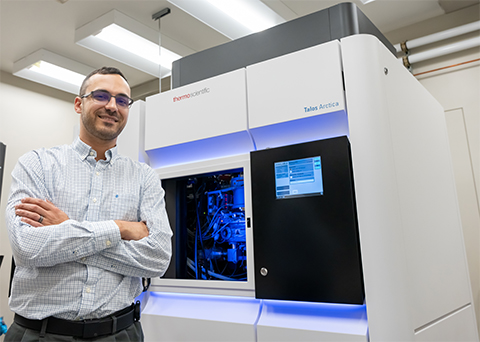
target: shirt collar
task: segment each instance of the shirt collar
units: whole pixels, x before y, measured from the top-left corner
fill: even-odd
[[[85,143],[78,137],[77,137],[72,144],[72,149],[78,153],[82,160],[85,160],[88,156],[93,155],[91,156],[96,156],[96,151],[90,147],[90,146]],[[105,162],[108,163],[113,163],[118,156],[118,150],[117,146],[114,147],[106,151],[105,155],[106,159]]]

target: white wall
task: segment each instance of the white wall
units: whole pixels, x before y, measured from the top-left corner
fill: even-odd
[[[75,96],[24,80],[2,71],[0,75],[0,141],[7,145],[0,208],[0,254],[5,256],[0,271],[0,316],[4,316],[7,325],[11,326],[13,315],[8,306],[8,294],[11,260],[11,251],[6,230],[5,217],[5,208],[8,197],[11,181],[11,173],[18,158],[25,153],[33,149],[71,143],[73,139],[73,126],[78,123],[78,114],[74,113],[73,104]]]
[[[478,324],[480,328],[480,191],[480,61],[473,61],[480,58],[480,47],[418,63],[413,65],[412,72],[427,90],[438,100],[445,110],[452,157],[456,179],[457,193],[459,203],[471,283]],[[471,7],[422,22],[387,34],[387,38],[394,44],[413,39],[459,26],[468,23],[480,20],[480,4]],[[412,54],[480,35],[477,31],[472,33],[412,50]],[[474,62],[458,65],[470,61]]]

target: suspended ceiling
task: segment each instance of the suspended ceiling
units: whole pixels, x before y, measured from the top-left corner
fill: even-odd
[[[0,0],[0,70],[11,73],[14,62],[42,48],[90,66],[94,68],[106,65],[115,65],[124,71],[132,87],[151,81],[154,77],[100,55],[75,44],[74,37],[76,29],[113,9],[117,10],[154,29],[159,30],[159,22],[151,19],[153,14],[167,7],[171,8],[171,13],[161,19],[161,32],[194,52],[203,50],[230,41],[226,37],[164,0],[136,1],[125,0],[121,1],[59,0]],[[360,0],[353,1],[382,32],[386,33],[472,5],[478,4],[480,0],[377,0],[364,5]],[[261,0],[287,20],[294,19],[335,5],[343,1],[311,0]]]

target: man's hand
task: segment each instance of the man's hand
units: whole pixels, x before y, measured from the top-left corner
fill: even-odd
[[[69,218],[63,211],[58,208],[50,201],[27,197],[21,200],[21,203],[15,206],[15,214],[21,217],[21,221],[35,227],[40,227],[59,224],[69,219]]]
[[[117,224],[120,230],[121,238],[124,240],[139,240],[149,235],[149,231],[147,226],[145,222],[132,222],[117,220],[113,221]]]

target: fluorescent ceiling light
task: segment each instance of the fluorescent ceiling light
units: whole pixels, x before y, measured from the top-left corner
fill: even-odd
[[[359,0],[365,5],[371,2],[376,1],[374,0]]]
[[[231,39],[237,39],[250,34],[255,33],[285,22],[285,19],[271,9],[260,0],[197,0],[193,1],[189,0],[168,0],[169,2]]]
[[[116,10],[113,10],[85,25],[79,28],[75,32],[75,42],[80,45],[101,54],[154,76],[160,77],[160,65],[161,67],[161,77],[168,76],[172,69],[171,62],[182,57],[164,47],[159,50],[159,32],[131,18]],[[162,45],[169,45],[181,54],[191,54],[193,51],[167,37],[162,35]]]
[[[182,57],[181,56],[162,47],[159,49],[159,45],[141,37],[122,27],[112,23],[95,36],[96,37],[114,45],[120,48],[128,48],[129,51],[159,65],[164,65],[167,69],[171,69],[172,62]]]
[[[45,75],[58,79],[60,79],[77,86],[81,85],[86,76],[64,68],[55,65],[42,60],[32,65],[29,69],[32,71]]]
[[[61,90],[78,95],[82,83],[87,74],[95,69],[77,62],[43,49],[41,49],[29,55],[14,63],[13,70],[14,75]]]
[[[254,7],[250,1],[234,0],[224,1],[226,0],[206,0],[211,4],[218,8],[233,19],[245,26],[253,32],[259,32],[274,26],[277,24],[272,16],[265,16]]]

